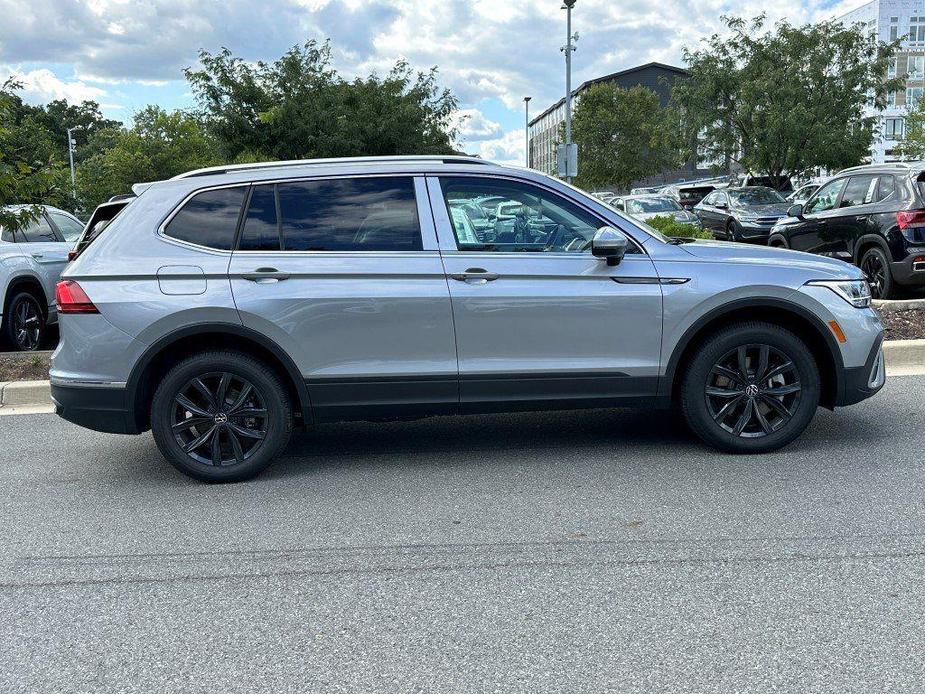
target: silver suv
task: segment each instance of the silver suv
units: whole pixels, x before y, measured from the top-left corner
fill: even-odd
[[[787,445],[805,429],[819,404],[830,408],[855,403],[876,393],[885,381],[881,322],[870,307],[869,289],[859,269],[840,261],[786,250],[669,238],[567,184],[539,173],[462,157],[402,157],[275,163],[200,170],[135,189],[141,194],[70,264],[57,288],[62,337],[51,370],[52,393],[61,417],[98,431],[137,434],[150,428],[163,455],[182,472],[207,482],[241,480],[259,473],[284,449],[292,429],[336,421],[571,407],[679,406],[692,430],[707,443],[729,452],[765,452]]]
[[[84,226],[77,218],[62,210],[48,206],[40,206],[41,212],[32,222],[16,232],[0,228],[0,296],[3,302],[0,306],[0,332],[6,344],[16,350],[29,351],[36,350],[42,344],[46,326],[56,321],[54,298],[56,283],[68,260],[68,253],[81,233]]]

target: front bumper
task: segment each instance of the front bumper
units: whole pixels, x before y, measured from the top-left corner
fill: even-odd
[[[52,399],[55,405],[56,413],[64,419],[80,426],[93,430],[107,433],[128,434],[136,434],[141,433],[136,426],[128,405],[128,397],[126,388],[100,385],[85,385],[77,386],[52,383],[50,387]]]
[[[843,369],[840,379],[836,406],[845,406],[855,404],[876,394],[883,386],[886,380],[884,354],[882,349],[883,333],[876,340],[864,365],[859,367]]]

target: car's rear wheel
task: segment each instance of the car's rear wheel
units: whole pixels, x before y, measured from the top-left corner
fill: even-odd
[[[12,297],[7,305],[3,321],[3,330],[6,341],[14,349],[20,351],[35,351],[41,346],[45,333],[45,317],[40,303],[32,293],[26,292],[20,292]]]
[[[252,356],[236,352],[207,352],[180,362],[163,378],[154,395],[151,415],[152,433],[162,454],[180,471],[199,480],[211,482],[234,482],[252,478],[268,466],[287,444],[292,426],[291,405],[285,388],[274,371]]]
[[[875,246],[866,250],[861,259],[860,268],[866,276],[871,289],[872,299],[887,299],[892,297],[895,290],[888,259],[883,250]]]
[[[738,453],[760,453],[775,450],[789,443],[802,433],[813,417],[820,399],[820,380],[819,369],[807,345],[791,332],[777,325],[762,323],[746,323],[728,327],[709,338],[695,351],[681,385],[681,406],[691,430],[707,443],[722,450]]]

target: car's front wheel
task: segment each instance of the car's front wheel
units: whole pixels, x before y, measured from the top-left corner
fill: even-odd
[[[813,355],[805,343],[793,333],[776,325],[764,323],[743,323],[726,328],[706,340],[693,354],[681,385],[681,406],[691,430],[707,443],[722,450],[738,453],[760,453],[775,450],[789,443],[802,433],[813,417],[820,399],[820,374]]]
[[[169,462],[182,472],[199,480],[210,482],[235,482],[255,477],[286,447],[292,427],[291,405],[285,388],[274,371],[262,362],[246,354],[222,351],[204,353],[187,359],[174,366],[161,381],[153,398],[151,416],[152,433],[161,452]]]

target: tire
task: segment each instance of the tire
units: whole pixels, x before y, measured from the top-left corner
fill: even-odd
[[[741,242],[740,235],[737,231],[737,223],[733,220],[729,220],[727,223],[725,228],[727,240],[738,242]]]
[[[896,290],[895,283],[892,277],[888,258],[881,248],[875,246],[866,250],[861,259],[859,267],[866,275],[871,288],[872,299],[888,299],[894,296]]]
[[[40,302],[32,292],[23,291],[12,296],[7,305],[3,315],[3,336],[12,349],[18,351],[35,351],[41,346],[45,336],[45,316]]]
[[[783,236],[777,235],[769,237],[768,244],[769,247],[778,248],[782,248],[786,249],[790,247],[789,246],[786,240]]]
[[[229,351],[211,351],[188,358],[172,368],[157,387],[152,401],[151,424],[154,439],[163,456],[175,467],[186,475],[205,482],[237,482],[253,478],[265,469],[287,445],[292,427],[291,403],[286,389],[275,372],[264,363],[244,353]],[[175,432],[176,424],[185,425]]]
[[[809,424],[819,403],[821,385],[818,367],[807,345],[793,333],[774,324],[751,322],[730,326],[709,337],[693,354],[681,383],[681,408],[692,431],[707,444],[730,453],[762,453],[779,449],[797,438]],[[746,378],[742,373],[739,355],[744,348]],[[755,374],[761,367],[764,358],[764,378]]]

